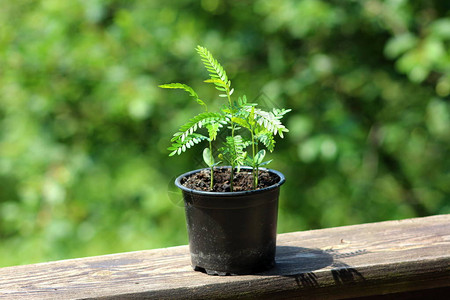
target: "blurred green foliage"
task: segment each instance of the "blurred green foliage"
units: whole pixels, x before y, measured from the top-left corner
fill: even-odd
[[[66,1],[54,0],[1,0],[0,31],[0,266],[187,244],[183,207],[171,181],[180,173],[204,166],[194,158],[202,156],[197,152],[174,158],[167,157],[170,137],[188,117],[199,112],[198,106],[183,92],[168,93],[157,88],[158,84],[177,81],[189,84],[211,105],[221,105],[214,90],[201,84],[207,76],[194,51],[196,44],[207,46],[225,67],[239,95],[246,93],[249,99],[267,107],[285,107],[293,109],[285,122],[291,131],[285,140],[279,140],[271,167],[285,173],[288,182],[283,186],[280,205],[279,232],[283,232],[444,213],[450,213],[450,1],[365,0],[345,0],[223,1],[219,0],[135,1],[113,0]]]

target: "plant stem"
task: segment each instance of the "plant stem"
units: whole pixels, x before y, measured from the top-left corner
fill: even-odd
[[[259,170],[259,166],[257,163],[256,167],[255,182],[256,182],[255,185],[255,189],[256,189],[258,184]],[[255,144],[256,150],[255,150],[257,154],[258,152],[258,146],[257,142]]]
[[[234,171],[235,165],[235,164],[232,158],[230,174],[230,191],[233,192]],[[234,116],[234,112],[232,103],[231,98],[230,91],[228,87],[226,87],[226,92],[229,103],[230,110],[231,114],[231,120]],[[234,134],[235,126],[233,121],[231,121],[232,138],[234,139]]]
[[[214,166],[213,164],[210,168],[210,189],[212,192],[213,188],[214,174],[213,170],[214,172]],[[212,157],[212,143],[210,138],[209,143],[209,147],[211,155]]]
[[[255,159],[255,144],[254,139],[253,128],[252,127],[250,131],[251,133],[252,152],[253,162],[254,165],[252,167],[253,183],[253,187],[256,191],[257,181],[257,176],[255,176],[255,167],[257,168],[256,162]]]

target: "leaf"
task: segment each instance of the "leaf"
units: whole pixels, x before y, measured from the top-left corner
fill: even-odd
[[[274,108],[273,111],[273,112],[276,117],[276,118],[280,119],[287,113],[293,110],[291,109],[278,109]]]
[[[212,154],[209,148],[205,148],[203,152],[203,159],[206,164],[210,167],[211,167],[215,164],[213,155]]]
[[[231,83],[228,79],[227,75],[224,69],[216,59],[212,55],[207,49],[201,46],[196,46],[196,50],[200,56],[203,63],[205,67],[208,71],[212,80],[217,80],[216,82],[221,88],[225,88],[226,90],[230,90]]]
[[[203,106],[204,106],[206,112],[207,110],[207,106],[205,102],[200,99],[199,98],[197,94],[192,88],[187,85],[179,83],[169,83],[171,84],[167,84],[159,85],[160,88],[171,89],[181,89],[187,92],[195,99],[197,103]]]
[[[194,145],[199,143],[204,140],[208,139],[208,138],[200,134],[194,133],[193,134],[189,134],[184,140],[176,140],[176,141],[172,143],[171,147],[168,148],[169,151],[173,151],[168,155],[171,156],[177,154],[179,155]]]
[[[238,97],[238,101],[237,101],[239,106],[245,106],[247,102],[247,100],[246,95],[241,96],[243,97]]]
[[[244,163],[247,153],[243,150],[246,148],[247,144],[239,134],[233,137],[227,136],[223,147],[220,148],[221,156],[218,157],[225,160],[231,165],[234,166],[240,166]]]
[[[255,112],[254,114],[255,109],[252,105],[251,110],[248,118],[249,120],[250,127],[251,126],[253,127],[255,124]]]
[[[213,83],[221,85],[225,85],[226,83],[220,79],[208,79],[203,81],[206,83]]]
[[[280,110],[274,109],[273,112],[267,112],[260,109],[254,109],[255,118],[256,122],[262,127],[275,135],[278,133],[283,139],[283,132],[288,132],[289,130],[282,124],[280,120],[284,114],[291,110]]]
[[[275,146],[275,142],[274,137],[272,133],[267,131],[261,131],[263,132],[259,132],[256,136],[256,139],[260,142],[271,152],[273,151]]]
[[[248,166],[255,167],[254,162],[254,161],[251,157],[247,156],[245,160],[245,162]]]
[[[254,162],[255,160],[255,165],[260,165],[262,162],[264,158],[266,153],[265,150],[261,150],[255,155]]]
[[[207,130],[208,130],[209,136],[210,141],[214,141],[216,139],[217,135],[217,134],[219,130],[223,125],[221,123],[215,122],[213,123],[211,123],[206,126]]]
[[[182,141],[187,137],[187,135],[191,134],[195,131],[202,126],[207,124],[211,122],[219,122],[225,125],[226,121],[226,117],[219,113],[213,113],[206,112],[198,115],[191,119],[185,124],[181,126],[178,132],[174,134],[175,139],[179,139]],[[173,137],[172,141],[174,140]]]
[[[274,160],[268,160],[270,161],[266,161],[259,164],[259,166],[263,166],[268,164],[272,162]]]
[[[231,120],[233,122],[240,126],[244,127],[245,128],[250,129],[250,126],[247,121],[239,117],[232,117]]]

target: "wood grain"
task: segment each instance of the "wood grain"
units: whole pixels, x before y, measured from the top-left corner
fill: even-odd
[[[0,299],[200,299],[332,299],[386,295],[386,299],[397,299],[407,295],[433,295],[433,300],[450,292],[450,214],[429,217],[341,227],[283,234],[278,236],[276,267],[269,272],[245,276],[211,276],[193,271],[190,266],[189,250],[186,246],[125,253],[20,266],[0,268]]]

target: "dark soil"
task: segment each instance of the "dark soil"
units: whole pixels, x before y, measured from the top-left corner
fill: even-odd
[[[181,184],[186,187],[192,189],[202,191],[225,192],[231,192],[230,187],[230,169],[216,168],[218,169],[214,169],[214,185],[213,190],[210,190],[210,169],[205,169],[188,177],[186,177],[181,180]],[[247,170],[241,169],[239,173],[234,173],[233,188],[233,192],[242,191],[247,191],[254,190],[253,185],[253,179],[251,170]],[[260,170],[259,172],[257,189],[259,189],[271,186],[275,184],[279,181],[279,177],[276,174],[270,173],[264,170]]]

